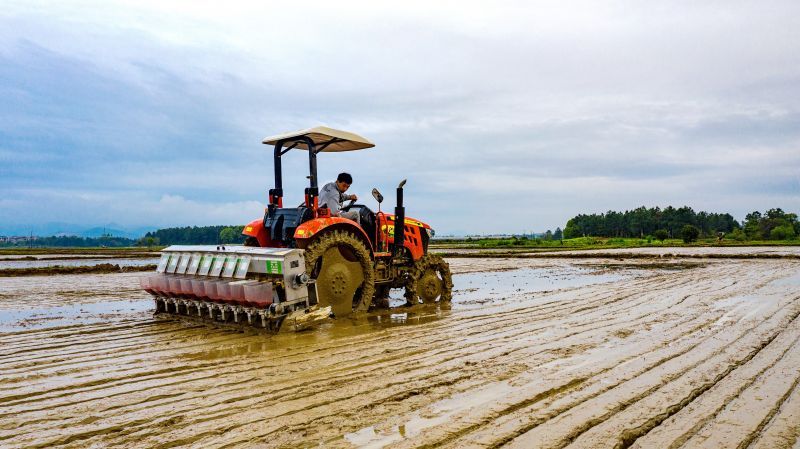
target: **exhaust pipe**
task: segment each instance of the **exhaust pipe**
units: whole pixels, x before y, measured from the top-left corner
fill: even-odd
[[[403,206],[403,188],[406,182],[405,178],[399,185],[397,189],[397,200],[395,210],[394,244],[394,249],[395,257],[398,258],[403,255],[404,241],[404,233],[405,229],[404,224],[404,218],[405,210]]]

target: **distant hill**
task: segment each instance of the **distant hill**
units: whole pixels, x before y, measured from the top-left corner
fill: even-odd
[[[115,223],[90,227],[68,223],[58,222],[48,222],[25,225],[8,225],[0,223],[0,235],[11,236],[27,236],[32,234],[35,236],[74,236],[92,238],[98,238],[106,235],[131,239],[137,239],[142,237],[148,232],[156,230],[157,226],[129,228]]]
[[[149,228],[140,230],[128,231],[116,228],[104,227],[94,227],[80,232],[77,236],[95,238],[106,236],[123,237],[133,239],[139,238],[146,234],[149,231],[153,230],[155,228]]]

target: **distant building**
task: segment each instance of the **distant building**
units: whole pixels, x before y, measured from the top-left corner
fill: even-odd
[[[25,243],[39,239],[37,236],[0,236],[0,243],[17,244],[21,243]]]

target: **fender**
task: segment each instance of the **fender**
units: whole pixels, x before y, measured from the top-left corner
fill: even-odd
[[[268,230],[263,226],[263,219],[257,219],[246,225],[243,230],[242,234],[247,236],[254,237],[258,240],[260,247],[270,247],[271,241]]]
[[[340,217],[327,217],[325,218],[318,218],[310,220],[298,226],[293,236],[297,242],[297,247],[303,249],[307,246],[311,238],[316,235],[325,230],[339,229],[351,231],[358,237],[362,239],[369,250],[371,255],[375,252],[370,240],[362,228],[354,221]]]

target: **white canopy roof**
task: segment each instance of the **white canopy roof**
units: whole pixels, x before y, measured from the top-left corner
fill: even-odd
[[[262,143],[273,145],[278,141],[301,136],[307,136],[312,139],[318,151],[321,147],[323,152],[331,152],[350,151],[370,148],[376,146],[372,142],[365,138],[353,133],[322,126],[319,126],[298,131],[290,132],[265,138]],[[301,142],[295,147],[301,149],[308,150],[307,145]]]

